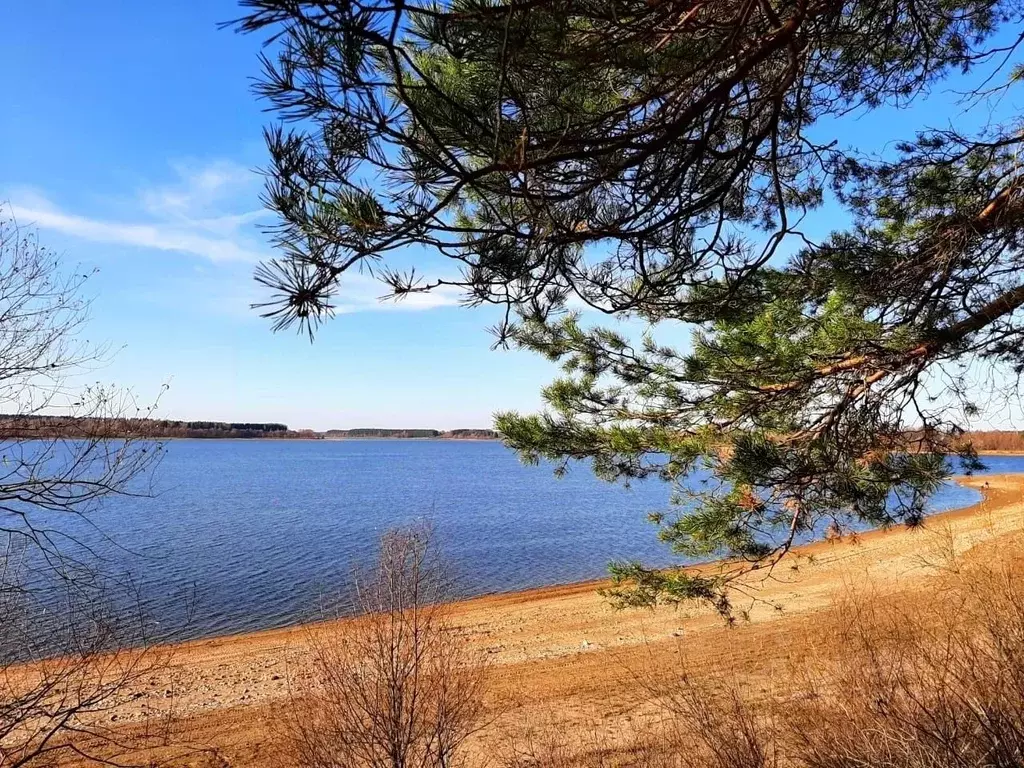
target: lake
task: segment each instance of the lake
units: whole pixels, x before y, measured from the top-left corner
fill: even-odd
[[[668,507],[669,487],[657,481],[637,482],[629,489],[596,480],[585,465],[575,466],[564,478],[554,478],[550,467],[527,467],[498,442],[377,440],[373,441],[274,441],[179,440],[169,442],[154,481],[158,492],[153,498],[109,500],[89,517],[90,525],[75,523],[74,535],[97,552],[110,572],[130,572],[150,618],[188,638],[276,627],[319,616],[324,606],[337,605],[355,566],[370,559],[381,532],[397,525],[425,519],[432,523],[447,558],[457,566],[458,584],[466,595],[519,589],[602,577],[611,560],[640,559],[656,565],[672,562],[646,515]],[[935,512],[976,502],[977,492],[949,484],[931,502]],[[988,472],[1024,472],[1024,457],[987,457]]]

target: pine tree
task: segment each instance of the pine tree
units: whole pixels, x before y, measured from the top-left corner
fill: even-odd
[[[1024,294],[1019,120],[972,135],[926,130],[883,159],[843,149],[822,130],[876,107],[904,108],[950,75],[996,59],[1011,61],[1024,28],[1021,5],[1011,0],[458,0],[431,4],[248,0],[242,31],[272,31],[258,88],[284,122],[266,130],[272,162],[265,201],[279,218],[274,235],[283,255],[260,268],[256,278],[275,293],[264,309],[278,329],[294,324],[311,333],[331,312],[331,294],[351,268],[369,268],[397,295],[459,285],[470,304],[495,303],[508,308],[498,338],[561,362],[565,375],[543,392],[548,408],[540,415],[500,414],[501,436],[528,461],[590,459],[598,475],[613,481],[655,476],[678,487],[676,513],[656,517],[662,536],[680,555],[729,558],[732,565],[713,575],[695,576],[625,565],[616,570],[625,603],[701,598],[729,611],[726,587],[738,573],[776,563],[796,541],[825,525],[920,523],[927,499],[950,473],[950,453],[973,469],[977,459],[950,408],[934,402],[928,383],[940,375],[968,418],[974,412],[964,373],[972,359],[1006,364],[1020,374]],[[411,245],[435,249],[460,266],[458,279],[430,278],[390,268],[388,254]],[[798,223],[819,210],[827,193],[849,211],[853,225],[819,243],[801,234]],[[640,318],[655,329],[639,342],[609,329],[585,327],[570,301],[613,316]],[[684,350],[658,344],[653,331],[671,322],[693,327],[693,344]]]

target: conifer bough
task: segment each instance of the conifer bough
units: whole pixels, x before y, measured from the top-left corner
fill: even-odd
[[[681,556],[728,559],[722,569],[697,575],[624,564],[614,569],[623,603],[701,598],[729,612],[728,587],[740,573],[775,564],[794,543],[829,526],[919,524],[928,497],[950,473],[950,453],[975,467],[976,455],[959,434],[975,409],[967,384],[967,366],[979,360],[1022,371],[1024,282],[1021,124],[1016,115],[972,133],[924,126],[881,157],[849,144],[855,116],[874,109],[907,109],[953,74],[988,72],[986,100],[1013,89],[1024,19],[1020,2],[988,0],[451,0],[439,3],[248,0],[238,29],[268,36],[258,90],[281,120],[265,131],[271,159],[264,202],[277,214],[278,258],[261,266],[256,278],[273,293],[263,308],[278,329],[295,324],[308,333],[331,314],[331,297],[350,269],[368,269],[396,295],[459,287],[468,304],[494,303],[506,307],[498,338],[562,362],[565,375],[543,391],[547,406],[541,415],[500,414],[496,423],[506,442],[528,461],[589,459],[600,477],[623,481],[654,476],[677,486],[675,510],[655,517],[664,540]],[[613,317],[640,318],[651,330],[641,339],[584,323],[570,308],[582,306]],[[847,212],[848,227],[820,241],[802,232],[828,200]],[[692,345],[678,350],[655,341],[659,325],[682,322],[693,328]],[[443,275],[423,270],[437,258],[407,264],[426,248],[451,260]]]

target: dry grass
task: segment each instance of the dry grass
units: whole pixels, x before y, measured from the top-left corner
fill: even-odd
[[[1007,557],[993,563],[968,567],[956,562],[935,582],[929,595],[893,601],[869,592],[847,595],[820,619],[821,634],[798,651],[804,656],[803,672],[775,680],[771,694],[753,694],[736,681],[725,682],[729,670],[683,669],[667,677],[662,669],[638,676],[650,716],[644,722],[615,733],[606,729],[570,746],[552,729],[509,737],[502,768],[776,768],[1020,768],[1024,758],[1024,563]],[[1024,552],[1019,541],[1010,550]]]
[[[783,735],[793,763],[811,768],[837,768],[856,765],[901,768],[1016,766],[1024,765],[1024,590],[1019,563],[1004,562],[994,566],[978,566],[950,574],[929,601],[895,610],[869,602],[848,602],[838,609],[845,622],[830,641],[831,660],[807,687],[808,701],[791,713]]]

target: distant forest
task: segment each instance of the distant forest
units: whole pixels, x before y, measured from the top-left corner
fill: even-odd
[[[266,439],[414,439],[491,440],[498,439],[498,433],[489,429],[456,429],[452,430],[367,428],[335,429],[320,432],[312,430],[293,430],[283,423],[194,421],[156,419],[104,419],[33,415],[0,414],[0,439],[10,438],[95,437],[128,435],[157,438]],[[967,436],[979,452],[993,451],[1024,453],[1024,432],[1007,430],[969,432]]]
[[[497,439],[497,433],[488,429],[460,429],[444,431],[429,429],[398,429],[359,428],[344,430],[329,430],[322,434],[329,439],[479,439]]]
[[[368,428],[317,432],[313,430],[292,430],[284,423],[189,421],[157,419],[105,419],[34,415],[0,414],[0,438],[113,437],[128,435],[157,438],[272,439],[360,439],[375,438],[398,439],[497,439],[497,433],[487,429],[459,429],[446,431],[427,429],[380,429]]]
[[[1024,432],[1012,431],[979,431],[968,433],[968,437],[976,450],[981,451],[1000,451],[1024,453]]]
[[[311,430],[299,431],[289,430],[287,425],[279,423],[226,422],[204,421],[184,421],[160,419],[120,419],[86,418],[39,415],[22,415],[0,414],[0,437],[6,438],[45,437],[86,437],[130,435],[158,438],[193,438],[288,439],[317,437]]]

